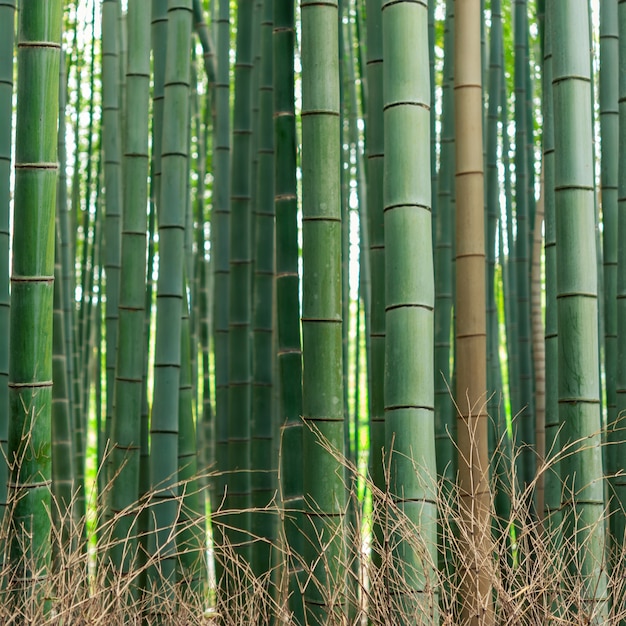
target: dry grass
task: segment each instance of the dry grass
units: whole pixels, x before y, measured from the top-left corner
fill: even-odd
[[[549,624],[619,624],[625,621],[626,555],[621,537],[610,561],[597,562],[598,571],[607,574],[609,597],[605,606],[585,600],[594,594],[580,570],[587,546],[574,546],[563,532],[564,520],[555,525],[540,519],[531,508],[531,490],[509,489],[510,517],[498,520],[493,509],[492,547],[487,560],[476,564],[476,555],[482,553],[458,513],[458,492],[452,485],[439,482],[439,546],[432,546],[385,492],[368,483],[374,505],[370,514],[357,505],[344,524],[346,585],[316,581],[313,566],[288,548],[279,531],[272,545],[272,564],[262,576],[255,576],[249,564],[241,556],[241,548],[228,543],[238,525],[238,513],[218,506],[211,521],[212,535],[207,532],[207,553],[215,560],[221,581],[217,585],[205,570],[206,582],[194,593],[185,582],[167,586],[163,580],[158,592],[140,592],[142,574],[158,571],[159,554],[146,554],[146,562],[136,566],[130,574],[117,573],[108,563],[114,520],[98,519],[94,525],[98,541],[88,549],[83,520],[66,519],[72,537],[69,543],[56,531],[52,536],[53,568],[31,589],[23,589],[6,565],[1,572],[0,624],[73,625],[129,625],[147,623],[193,626],[296,623],[291,619],[288,604],[288,568],[300,571],[293,596],[304,595],[307,585],[316,585],[327,606],[332,606],[327,625],[386,625],[398,623],[460,625],[463,571],[471,563],[489,575],[495,623],[515,626]],[[516,485],[514,460],[504,463],[510,474],[504,482],[491,479],[492,493],[503,485]],[[285,518],[293,513],[273,501],[263,512]],[[410,552],[414,570],[398,560],[395,542]],[[548,461],[539,471],[549,473],[556,462],[576,448],[572,445]],[[151,497],[134,507],[134,516],[151,509]],[[375,544],[369,531],[375,523],[381,530],[383,541]],[[411,582],[420,579],[424,592],[418,597],[411,593]],[[7,523],[0,530],[0,546],[9,546]],[[252,535],[247,538],[251,546],[265,539]],[[212,546],[211,536],[221,537],[221,545]],[[350,473],[357,471],[337,455]],[[607,514],[598,522],[608,528]],[[203,481],[215,479],[216,474],[203,476]],[[173,537],[182,530],[176,527]]]

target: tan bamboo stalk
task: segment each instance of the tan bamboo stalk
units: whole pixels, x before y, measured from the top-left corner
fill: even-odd
[[[461,592],[460,596],[462,623],[488,625],[494,622],[491,594],[490,558],[490,499],[488,479],[488,418],[486,410],[486,350],[485,265],[483,141],[482,125],[481,12],[480,0],[455,0],[455,111],[456,133],[456,351],[457,375],[456,397],[458,408],[458,469],[461,511],[462,540],[468,544],[460,552]]]

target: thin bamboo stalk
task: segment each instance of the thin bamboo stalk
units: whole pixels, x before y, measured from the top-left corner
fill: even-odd
[[[0,118],[2,121],[0,127],[0,341],[0,521],[4,518],[7,501],[8,459],[7,452],[9,421],[9,401],[8,390],[9,368],[9,328],[10,310],[9,269],[10,177],[11,173],[13,66],[15,0],[3,0],[0,4],[0,58]]]
[[[302,361],[300,331],[298,257],[297,188],[296,174],[297,146],[295,114],[294,79],[295,2],[276,2],[274,4],[274,112],[276,247],[276,332],[280,401],[278,422],[281,430],[280,445],[279,489],[283,508],[282,525],[287,549],[288,587],[288,607],[296,624],[304,624],[304,608],[299,586],[303,579],[302,557],[303,537],[300,529],[304,527],[303,507],[302,424]]]

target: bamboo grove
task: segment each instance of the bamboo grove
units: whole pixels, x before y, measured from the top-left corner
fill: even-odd
[[[0,0],[0,615],[5,623],[288,624],[625,624],[626,501],[624,412],[626,404],[626,0],[210,0]]]

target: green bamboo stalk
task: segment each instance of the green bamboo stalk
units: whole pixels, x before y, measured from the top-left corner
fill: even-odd
[[[434,350],[434,281],[430,200],[430,86],[428,73],[419,70],[428,63],[428,2],[392,1],[384,0],[382,5],[383,49],[386,70],[383,79],[385,142],[384,188],[386,269],[385,418],[385,448],[389,457],[389,488],[392,504],[391,519],[397,522],[396,515],[407,521],[390,529],[391,561],[386,580],[391,598],[392,622],[409,624],[412,620],[437,622],[438,600],[431,598],[437,561],[437,475],[435,453],[434,410],[434,373],[430,357]],[[414,527],[419,534],[419,541],[410,531]]]
[[[584,0],[567,0],[548,4],[552,25],[555,168],[554,180],[557,242],[558,388],[559,421],[561,426],[561,449],[569,448],[561,463],[561,476],[565,483],[562,493],[563,532],[570,550],[570,572],[580,586],[581,606],[575,607],[579,620],[583,614],[591,624],[607,623],[607,594],[606,571],[601,565],[605,557],[604,505],[604,486],[602,465],[599,367],[597,285],[592,135],[591,86],[589,55],[589,28],[587,4]]]
[[[207,215],[205,203],[206,190],[207,152],[211,148],[212,122],[212,113],[211,106],[214,100],[215,77],[209,86],[202,109],[196,117],[196,132],[198,147],[197,171],[198,175],[196,190],[195,208],[198,227],[196,231],[196,288],[197,314],[196,320],[198,343],[201,354],[202,366],[202,404],[197,407],[198,423],[197,447],[199,456],[198,465],[200,471],[201,499],[204,505],[208,501],[211,507],[215,507],[216,493],[216,480],[206,474],[209,468],[215,469],[215,434],[214,411],[212,403],[212,377],[210,360],[212,323],[211,313],[212,275],[212,257],[206,253],[206,224],[212,214]]]
[[[506,221],[506,237],[508,253],[505,259],[503,277],[506,329],[507,361],[510,406],[509,417],[512,423],[515,409],[520,403],[518,320],[516,267],[515,260],[515,249],[513,202],[510,150],[509,125],[509,118],[505,63],[502,64],[503,77],[502,86],[503,92],[501,100],[503,104],[501,111],[503,133],[502,134],[502,159],[504,171],[504,214]]]
[[[339,112],[341,157],[340,180],[340,197],[342,228],[341,238],[342,248],[341,252],[342,306],[341,314],[342,320],[343,406],[345,419],[344,434],[344,452],[347,463],[351,466],[355,465],[351,434],[352,426],[349,401],[351,366],[351,335],[352,321],[350,313],[351,305],[350,282],[350,200],[352,180],[352,147],[350,141],[349,130],[352,104],[349,98],[350,88],[349,83],[355,79],[350,74],[348,63],[350,42],[346,40],[344,21],[349,21],[349,9],[347,0],[338,0],[338,15],[339,91],[340,105]],[[346,585],[346,606],[345,613],[349,622],[355,621],[357,608],[356,602],[358,578],[352,574],[352,568],[359,558],[353,548],[357,543],[354,533],[355,520],[354,475],[348,468],[344,468],[344,481],[346,490],[347,504],[345,520],[345,537],[347,552],[347,562],[352,565],[347,572]]]
[[[329,623],[343,613],[345,598],[345,575],[344,511],[346,499],[342,464],[322,446],[320,440],[343,456],[344,436],[341,292],[341,239],[338,32],[338,7],[336,2],[321,4],[311,0],[303,0],[301,4],[302,20],[302,97],[303,290],[302,313],[303,379],[303,418],[305,423],[303,441],[304,485],[305,511],[309,523],[305,526],[305,562],[314,583],[306,586],[304,593],[307,621],[311,624]]]
[[[456,438],[456,422],[453,404],[450,393],[452,387],[451,368],[451,343],[454,278],[454,263],[453,259],[455,144],[454,98],[454,0],[447,0],[444,27],[444,64],[443,68],[440,155],[440,166],[437,178],[437,211],[435,217],[435,252],[434,263],[435,275],[434,362],[435,375],[434,382],[435,437],[437,471],[445,494],[452,494],[456,478],[456,455],[454,445]],[[452,580],[454,569],[450,551],[450,543],[441,546],[439,565],[448,580]],[[454,528],[452,514],[442,521],[443,528]]]
[[[517,333],[519,376],[519,403],[511,407],[517,421],[513,431],[517,433],[515,444],[519,448],[518,465],[518,476],[524,488],[530,485],[535,475],[535,458],[532,447],[534,439],[533,385],[532,370],[530,326],[530,262],[529,245],[531,232],[528,181],[527,135],[529,131],[527,126],[526,78],[528,73],[527,50],[528,29],[527,8],[527,0],[515,0],[514,4],[515,77],[515,215],[517,229],[515,243],[516,292],[517,298]]]
[[[231,179],[230,279],[229,294],[229,391],[228,398],[229,416],[228,432],[229,482],[228,497],[229,507],[238,512],[232,523],[243,533],[232,533],[231,541],[242,544],[240,549],[242,558],[249,563],[249,548],[247,532],[250,528],[250,429],[251,407],[251,310],[252,262],[251,169],[252,123],[251,116],[253,55],[252,42],[254,1],[244,0],[238,5],[237,24],[237,57],[235,67],[235,109],[233,121],[233,146],[232,159],[236,166],[232,168]]]
[[[354,261],[350,258],[351,246],[350,236],[351,222],[351,212],[358,220],[360,241],[355,321],[355,330],[348,333],[348,377],[345,383],[346,398],[349,394],[351,376],[354,381],[353,408],[351,413],[348,402],[346,412],[346,458],[352,468],[359,468],[359,422],[361,385],[360,376],[360,359],[362,352],[360,340],[361,320],[361,302],[365,303],[365,315],[369,316],[370,307],[369,288],[370,282],[369,259],[369,234],[365,226],[367,222],[366,187],[364,156],[360,143],[358,119],[363,119],[357,93],[357,74],[356,49],[359,45],[352,30],[355,12],[349,0],[346,4],[347,19],[338,27],[344,31],[344,51],[345,85],[344,100],[347,113],[346,135],[349,148],[348,154],[349,190],[355,189],[356,209],[352,208],[351,190],[347,196],[345,224],[347,235],[348,267],[344,277],[348,279],[348,291],[346,301],[348,305],[348,318],[353,301],[350,296],[350,267]],[[347,468],[346,481],[348,500],[347,523],[350,571],[348,579],[349,608],[347,617],[351,621],[356,620],[360,604],[362,563],[360,546],[362,542],[360,524],[359,473]],[[354,334],[355,340],[349,339]]]
[[[436,300],[435,313],[435,409],[437,458],[438,474],[448,480],[450,485],[454,482],[456,461],[453,444],[456,427],[450,395],[451,374],[450,367],[452,310],[453,302],[453,261],[452,254],[454,194],[455,148],[454,102],[453,92],[454,80],[454,0],[447,0],[444,30],[444,60],[442,94],[441,145],[440,168],[437,179],[437,210],[435,226],[435,296]]]
[[[498,171],[498,126],[500,119],[500,109],[507,104],[502,101],[503,56],[502,23],[501,5],[500,0],[492,0],[491,13],[489,84],[489,104],[487,136],[486,186],[487,212],[488,223],[487,228],[488,296],[487,320],[488,372],[489,413],[492,418],[490,430],[494,435],[490,455],[493,460],[491,473],[498,485],[495,498],[496,518],[498,525],[498,538],[506,542],[510,516],[510,444],[505,421],[503,417],[501,376],[499,350],[499,322],[496,298],[496,237],[502,210],[500,204],[500,181]]]
[[[181,506],[177,521],[176,547],[178,556],[178,565],[177,578],[179,585],[180,595],[188,601],[196,601],[201,596],[206,585],[206,562],[204,550],[204,517],[201,511],[197,477],[198,463],[193,407],[193,391],[191,363],[190,319],[186,294],[186,289],[183,293],[181,316],[181,369],[179,391],[179,430],[178,453],[178,473]]]
[[[367,97],[368,117],[366,127],[367,167],[368,184],[367,193],[369,248],[369,260],[371,275],[371,290],[369,332],[371,374],[369,380],[369,438],[370,442],[369,471],[374,488],[372,492],[373,521],[372,532],[373,549],[372,553],[373,581],[383,584],[380,576],[383,560],[384,540],[382,498],[386,490],[385,467],[383,452],[385,445],[384,383],[385,337],[385,254],[383,186],[384,162],[383,77],[383,52],[381,0],[367,0],[367,26],[366,33],[368,93]]]
[[[626,368],[622,357],[626,343],[626,283],[624,269],[626,265],[626,248],[623,244],[618,246],[617,255],[618,268],[617,275],[617,362],[616,399],[618,416],[626,407]],[[622,0],[618,0],[619,46],[618,50],[619,76],[619,139],[618,152],[620,160],[624,159],[626,151],[626,81],[623,73],[624,61],[626,57],[626,3]],[[626,232],[626,192],[624,172],[624,162],[620,161],[618,168],[618,213],[617,222],[618,232],[617,237],[620,242],[620,235]],[[622,519],[615,522],[613,528],[615,533],[622,531],[622,535],[614,534],[616,541],[620,541],[623,536],[624,521],[622,512],[626,509],[626,480],[622,477],[615,479],[613,486],[615,490],[615,507],[620,509],[618,514]],[[615,435],[615,439],[619,439],[614,455],[614,459],[620,459],[620,455],[624,453],[626,439],[623,435],[623,424]]]
[[[12,112],[15,6],[15,0],[1,0],[0,5],[0,78],[0,154],[0,370],[0,523],[4,518],[7,502],[7,481],[8,477],[7,452],[9,421],[9,398],[8,394],[9,364],[9,321],[10,317],[9,266],[9,252],[10,234],[9,230],[12,129]]]
[[[76,491],[75,476],[75,459],[70,421],[71,414],[69,401],[66,360],[66,344],[64,335],[63,284],[60,253],[55,263],[55,278],[53,302],[53,340],[52,373],[53,379],[51,413],[51,426],[52,448],[51,489],[53,499],[51,513],[54,530],[53,553],[53,568],[58,572],[62,571],[63,555],[68,554],[75,548],[76,532],[73,524],[75,508],[74,499]],[[57,252],[59,252],[60,244],[57,236]]]
[[[603,231],[604,285],[604,351],[608,436],[609,441],[619,441],[623,438],[619,431],[610,429],[617,419],[616,379],[617,369],[617,314],[618,210],[619,117],[618,97],[619,93],[619,37],[617,0],[607,0],[600,5],[600,118],[601,140],[601,187]],[[609,446],[606,452],[609,477],[618,471],[621,461],[616,454],[617,446]],[[622,537],[624,532],[624,523],[618,507],[611,516],[611,531],[613,538]],[[616,499],[611,498],[612,505],[617,504]],[[611,484],[617,479],[611,478]]]
[[[121,166],[122,156],[119,79],[120,71],[119,46],[119,14],[121,10],[119,0],[102,0],[102,118],[103,129],[102,139],[104,155],[105,213],[105,237],[106,307],[105,313],[106,325],[105,331],[106,341],[106,414],[105,438],[109,439],[113,414],[115,369],[117,348],[118,304],[121,258],[122,186],[122,173]],[[110,463],[108,471],[113,471]]]
[[[437,82],[436,77],[436,65],[435,46],[436,42],[435,27],[435,2],[428,2],[428,35],[429,57],[429,66],[430,88],[431,89],[430,100],[432,104],[430,111],[430,141],[431,151],[430,155],[431,171],[431,190],[437,190],[437,112],[435,107]],[[431,212],[434,220],[436,219],[437,207],[437,194],[432,192],[431,205]],[[435,245],[436,230],[433,227],[433,249]]]
[[[486,410],[486,355],[485,264],[482,132],[482,76],[480,38],[480,0],[464,0],[455,2],[455,98],[457,215],[456,220],[456,399],[458,410],[457,427],[460,509],[460,523],[466,528],[461,534],[472,539],[461,548],[463,555],[459,568],[462,573],[461,617],[470,624],[493,624],[494,618],[491,597],[491,579],[487,564],[491,548],[490,523],[490,498],[488,478],[488,418]]]
[[[59,112],[57,146],[59,169],[57,184],[55,221],[56,225],[55,256],[55,273],[53,303],[53,375],[51,432],[52,438],[52,494],[53,498],[52,513],[56,541],[53,546],[54,568],[60,566],[59,558],[60,554],[76,546],[76,537],[72,537],[72,521],[82,516],[78,507],[78,488],[80,483],[76,480],[84,458],[73,448],[77,438],[71,425],[72,403],[70,392],[71,370],[66,364],[74,355],[72,343],[67,341],[65,335],[73,330],[73,326],[65,323],[65,316],[70,314],[68,302],[70,288],[68,284],[72,279],[70,271],[65,271],[64,265],[69,263],[69,224],[66,167],[66,122],[65,117],[67,86],[67,71],[65,55],[62,51],[60,58],[59,87]],[[80,504],[84,505],[84,493]]]
[[[65,137],[66,133],[67,71],[65,54],[62,54],[60,62],[58,151],[59,165],[59,178],[57,188],[57,213],[56,222],[59,235],[59,260],[61,264],[63,321],[64,325],[65,349],[64,347],[66,369],[67,399],[70,413],[74,413],[75,420],[73,429],[76,446],[75,452],[76,458],[75,462],[77,471],[84,466],[84,449],[82,445],[84,438],[83,420],[80,412],[76,410],[73,391],[74,378],[74,360],[75,356],[74,345],[74,263],[70,260],[74,258],[72,236],[70,232],[70,215],[67,190],[67,176],[66,172],[67,156]],[[84,478],[84,470],[79,478],[81,485]]]
[[[71,185],[71,224],[78,227],[79,222],[78,217],[80,213],[81,197],[80,188],[81,182],[80,151],[80,136],[81,132],[80,119],[80,112],[82,108],[82,90],[76,89],[74,109],[75,113],[74,126],[74,134],[76,145],[73,157],[73,173]],[[73,76],[81,77],[84,58],[84,53],[79,42],[79,2],[74,8],[73,31],[69,62],[68,75],[73,71]],[[75,258],[78,247],[78,240],[77,233],[72,232],[72,258]],[[92,33],[91,46],[95,46],[95,38]],[[93,2],[93,12],[95,13],[96,2]]]
[[[545,426],[547,471],[544,478],[544,510],[543,515],[548,537],[553,541],[557,540],[561,519],[561,490],[560,471],[557,456],[560,449],[559,439],[558,386],[558,330],[556,288],[557,283],[556,264],[556,224],[554,186],[555,163],[554,142],[554,111],[552,93],[552,42],[550,14],[546,14],[544,26],[543,98],[543,161],[544,183],[546,304],[545,323],[546,401]]]
[[[222,506],[227,482],[225,473],[228,466],[228,404],[229,336],[228,318],[230,270],[230,200],[229,196],[230,174],[230,67],[229,59],[230,41],[230,17],[228,0],[219,0],[219,13],[216,21],[217,37],[217,72],[215,90],[215,115],[214,122],[215,134],[212,159],[214,176],[213,199],[213,213],[211,235],[211,249],[214,256],[214,287],[213,314],[215,322],[214,332],[216,421],[215,430],[215,455],[217,468],[219,472],[216,482],[216,499],[214,511]],[[223,525],[214,522],[213,527],[215,544],[219,548],[224,546]],[[219,584],[226,586],[222,561],[223,553],[216,560],[216,577]]]
[[[113,567],[125,576],[133,568],[136,556],[137,512],[132,508],[139,496],[140,431],[144,367],[147,358],[144,339],[146,274],[146,246],[148,187],[148,153],[149,137],[148,116],[150,93],[150,30],[151,14],[142,0],[129,0],[127,17],[128,35],[126,128],[124,134],[124,211],[123,215],[118,328],[117,333],[119,340],[114,392],[115,402],[111,432],[111,459],[116,472],[111,485],[111,510],[116,520],[112,536],[114,544],[111,554]]]
[[[62,1],[48,0],[23,4],[19,13],[18,36],[18,72],[17,95],[19,103],[16,125],[15,184],[13,236],[13,263],[11,280],[10,351],[9,384],[10,412],[8,458],[12,465],[8,492],[13,501],[10,544],[10,563],[16,575],[20,598],[38,597],[45,584],[50,560],[51,453],[52,337],[56,191],[57,177],[58,88],[62,18]]]
[[[151,215],[149,225],[149,254],[146,279],[147,283],[145,307],[146,316],[144,328],[147,354],[149,350],[149,339],[151,334],[154,287],[153,279],[155,252],[155,242],[157,215],[161,205],[162,155],[164,88],[168,32],[168,0],[152,0],[151,43],[153,54],[153,76],[151,146],[152,144],[150,169],[151,179]],[[150,422],[147,380],[150,365],[147,361],[144,365],[144,379],[142,395],[142,405],[140,459],[140,495],[147,498],[152,488],[150,445]],[[144,508],[139,521],[141,533],[139,562],[143,565],[150,556],[151,540],[149,533],[151,526],[151,516],[149,508]],[[144,568],[138,585],[145,591],[148,587],[147,572]]]
[[[81,287],[82,301],[78,311],[76,347],[81,349],[78,359],[79,365],[74,373],[80,377],[82,371],[81,389],[82,393],[80,404],[81,408],[88,405],[89,369],[86,365],[92,354],[89,350],[89,345],[91,337],[86,328],[89,324],[92,302],[89,298],[93,286],[94,274],[94,265],[87,263],[97,244],[95,236],[96,224],[96,214],[92,224],[90,207],[94,206],[97,215],[98,204],[92,204],[92,165],[94,122],[95,82],[95,51],[96,5],[94,1],[92,9],[90,58],[89,73],[89,92],[92,96],[89,101],[88,111],[89,119],[87,135],[87,152],[89,156],[86,167],[85,186],[85,205],[83,211],[83,244],[81,268]],[[99,149],[97,159],[99,168],[101,160],[101,151]],[[78,221],[78,212],[74,216]],[[80,196],[78,189],[76,193]]]
[[[296,155],[297,140],[296,136],[294,84],[295,3],[274,1],[273,57],[274,61],[274,106],[276,249],[276,328],[278,371],[280,395],[279,422],[281,432],[279,482],[281,501],[285,510],[282,521],[285,542],[288,549],[288,607],[296,624],[304,624],[304,608],[299,586],[302,569],[303,537],[300,529],[304,528],[303,507],[302,424],[302,358],[300,340],[298,254]]]
[[[253,514],[252,526],[256,539],[252,551],[252,571],[261,579],[271,567],[271,546],[276,540],[278,527],[275,514],[272,510],[261,511],[271,505],[276,489],[277,464],[272,452],[276,411],[273,403],[275,366],[274,347],[274,294],[275,274],[274,189],[273,60],[273,0],[264,0],[260,22],[260,45],[261,49],[259,75],[258,164],[255,217],[253,334],[253,367],[251,465],[254,471],[251,484],[252,506],[261,513]]]
[[[501,213],[500,202],[500,183],[498,173],[498,128],[501,90],[502,69],[501,65],[502,53],[502,20],[500,0],[492,0],[488,78],[488,110],[486,128],[486,204],[487,232],[486,247],[487,269],[487,385],[489,396],[489,414],[495,418],[501,402],[502,391],[499,387],[500,373],[499,348],[499,325],[496,298],[496,238],[499,218]]]
[[[171,600],[173,591],[170,585],[176,581],[176,547],[171,532],[177,517],[178,475],[179,386],[181,362],[181,305],[183,297],[183,256],[185,207],[184,201],[187,191],[188,163],[188,130],[190,83],[190,58],[192,15],[191,0],[168,0],[167,50],[164,89],[162,153],[162,176],[161,201],[158,207],[159,241],[159,274],[157,286],[157,305],[153,403],[150,433],[151,439],[150,470],[154,493],[152,545],[157,567],[150,570],[151,584],[161,591],[167,599]],[[162,607],[155,603],[151,609],[158,618]]]

